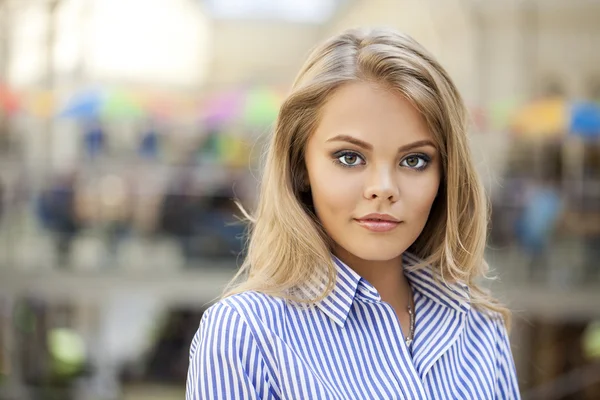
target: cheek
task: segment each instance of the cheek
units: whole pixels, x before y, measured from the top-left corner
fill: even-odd
[[[322,163],[313,171],[309,170],[309,175],[312,198],[317,214],[322,222],[330,220],[340,214],[345,216],[355,208],[357,192],[360,195],[360,183],[353,179],[348,179],[347,171],[340,171],[341,167],[334,165],[330,162]]]
[[[328,176],[326,172],[321,172],[316,179],[311,179],[311,191],[314,205],[320,218],[325,219],[332,214],[336,214],[348,209],[352,203],[352,196],[349,195],[349,186],[338,179],[336,179],[332,176]]]
[[[432,176],[427,179],[423,179],[415,180],[405,192],[404,200],[410,205],[410,209],[415,216],[419,216],[425,218],[427,217],[435,199],[439,188],[440,181],[439,176]]]

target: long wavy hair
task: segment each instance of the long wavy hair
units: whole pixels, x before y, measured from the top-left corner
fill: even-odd
[[[335,284],[336,271],[331,258],[331,242],[313,211],[311,198],[305,189],[306,170],[304,154],[307,142],[319,122],[320,111],[334,92],[343,85],[355,81],[376,82],[402,94],[421,112],[433,136],[441,156],[443,172],[438,194],[427,222],[421,234],[408,250],[423,261],[416,268],[430,267],[439,281],[464,283],[468,286],[472,305],[483,311],[502,316],[508,327],[510,323],[510,312],[479,286],[479,279],[487,277],[488,266],[484,259],[488,222],[487,199],[472,161],[467,137],[468,115],[460,95],[447,73],[428,51],[407,35],[384,29],[351,29],[331,38],[314,49],[301,69],[288,96],[281,106],[274,132],[267,150],[258,205],[254,215],[247,215],[250,221],[247,255],[239,271],[226,288],[223,297],[251,290],[302,302],[314,303],[329,295]],[[322,292],[307,300],[293,295],[294,289],[318,273],[327,275],[327,284]]]

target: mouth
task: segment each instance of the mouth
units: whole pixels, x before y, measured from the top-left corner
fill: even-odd
[[[355,219],[358,224],[368,230],[375,232],[388,232],[396,228],[402,222],[397,219],[389,215],[385,214],[370,214],[363,217]]]

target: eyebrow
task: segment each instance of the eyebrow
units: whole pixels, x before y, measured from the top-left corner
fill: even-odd
[[[364,141],[348,135],[338,135],[327,140],[327,142],[345,142],[350,143],[367,150],[372,150],[374,146]],[[430,140],[420,140],[401,146],[398,150],[398,152],[403,152],[411,150],[417,148],[426,146],[430,146],[436,148],[435,144]]]

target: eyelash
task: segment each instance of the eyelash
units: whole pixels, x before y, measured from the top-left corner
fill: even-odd
[[[366,162],[363,156],[359,153],[354,151],[347,150],[344,150],[333,153],[333,162],[345,168],[354,168],[360,165],[364,165]],[[431,161],[431,157],[426,154],[422,153],[414,153],[408,155],[402,159],[401,163],[408,158],[413,157],[419,158],[421,160],[426,164],[421,167],[416,168],[412,167],[405,167],[417,171],[422,171],[426,169]],[[343,163],[338,159],[348,155],[353,155],[361,159],[363,163],[356,165],[348,165]]]

